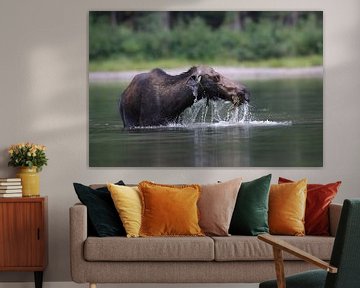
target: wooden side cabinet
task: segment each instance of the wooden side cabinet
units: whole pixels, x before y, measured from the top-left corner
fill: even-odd
[[[43,280],[43,272],[47,265],[47,197],[36,197],[32,198],[0,198],[0,271],[30,271],[34,272],[36,288],[41,288]]]

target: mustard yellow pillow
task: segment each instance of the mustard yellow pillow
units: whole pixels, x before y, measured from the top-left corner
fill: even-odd
[[[148,181],[142,181],[138,186],[141,192],[143,212],[142,213],[142,222],[140,232],[140,236],[190,236],[188,235],[202,236],[203,234],[198,224],[199,220],[198,213],[197,204],[200,194],[200,189],[199,185],[191,185],[177,186],[156,184]]]
[[[303,236],[305,233],[304,221],[306,204],[307,188],[307,179],[303,179],[297,182],[281,184],[275,184],[271,185],[269,197],[269,228],[271,234],[294,235],[299,236]]]
[[[141,216],[142,208],[140,192],[138,187],[132,187],[115,185],[110,183],[106,185],[110,192],[116,208],[124,227],[126,231],[127,237],[139,237],[139,232],[141,225]]]

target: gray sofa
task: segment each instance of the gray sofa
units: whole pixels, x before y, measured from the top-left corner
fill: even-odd
[[[77,204],[70,208],[70,233],[71,273],[73,281],[80,283],[90,283],[90,288],[95,288],[97,283],[251,283],[255,283],[274,278],[275,272],[271,247],[253,236],[206,237],[162,237],[140,238],[112,237],[87,237],[87,207],[81,204]],[[326,261],[330,259],[333,243],[342,206],[337,204],[331,204],[330,209],[331,237],[311,236],[298,237],[292,236],[279,236],[284,240]],[[290,274],[314,268],[309,264],[297,260],[290,255],[284,254],[286,274]]]

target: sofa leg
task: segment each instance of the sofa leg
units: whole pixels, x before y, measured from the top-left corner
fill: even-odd
[[[96,284],[94,283],[89,283],[89,288],[96,288]]]

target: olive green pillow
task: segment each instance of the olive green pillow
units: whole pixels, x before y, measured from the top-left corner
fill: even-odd
[[[271,174],[267,175],[249,182],[243,182],[239,190],[229,229],[229,233],[233,235],[251,235],[255,236],[262,233],[269,233],[268,218],[268,205],[269,193],[271,178]]]

